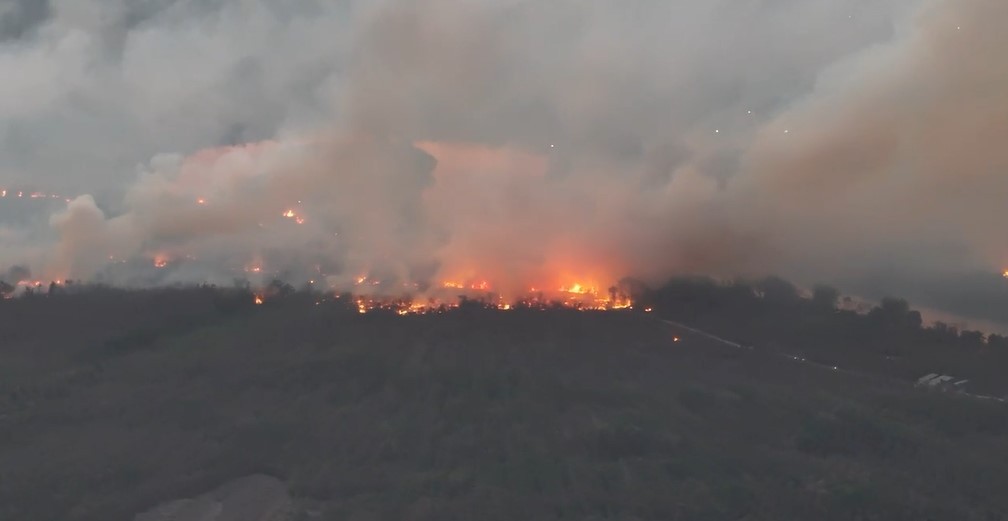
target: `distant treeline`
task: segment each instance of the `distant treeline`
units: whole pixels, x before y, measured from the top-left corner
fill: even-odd
[[[925,325],[920,312],[913,310],[906,300],[893,297],[885,298],[868,310],[851,309],[853,304],[834,287],[820,285],[806,295],[792,283],[775,276],[753,282],[747,281],[720,282],[707,277],[675,278],[657,289],[632,281],[624,281],[623,285],[631,288],[637,308],[653,308],[657,315],[714,332],[743,344],[809,357],[820,362],[866,372],[911,380],[931,372],[949,374],[970,379],[972,391],[1004,395],[1008,389],[1003,380],[1003,369],[1008,366],[1008,339],[1004,335],[964,329],[942,322]]]
[[[851,309],[850,300],[832,286],[818,285],[807,296],[791,282],[776,276],[754,281],[737,280],[725,282],[708,277],[674,277],[664,285],[654,288],[634,279],[625,279],[607,291],[611,295],[630,295],[638,311],[649,308],[687,320],[698,320],[713,315],[750,321],[743,317],[797,321],[817,318],[816,324],[835,333],[838,326],[845,330],[843,337],[876,343],[911,334],[916,339],[970,349],[1008,349],[1008,336],[965,329],[939,321],[926,326],[919,311],[913,310],[905,299],[894,297],[884,298],[867,312]],[[122,288],[100,284],[73,282],[41,284],[20,288],[0,278],[0,296],[7,299],[74,295],[83,298],[129,298],[133,295],[151,296],[189,292],[211,294],[220,305],[226,308],[251,308],[256,294],[266,296],[272,304],[306,301],[345,305],[348,311],[358,309],[353,303],[357,296],[349,292],[334,295],[308,283],[298,288],[281,280],[274,280],[263,288],[254,289],[245,279],[236,279],[231,287],[208,284],[171,286],[137,289]],[[459,296],[459,303],[464,307],[498,309],[492,297]],[[556,307],[561,303],[547,301],[536,304],[541,307]],[[515,303],[529,305],[528,301],[520,300]]]
[[[988,335],[981,331],[960,329],[956,326],[939,321],[925,327],[920,311],[912,310],[905,298],[886,297],[866,312],[852,309],[850,297],[843,297],[838,289],[825,285],[816,285],[807,296],[791,282],[778,277],[770,277],[753,282],[743,281],[720,282],[710,277],[684,277],[673,279],[660,288],[650,288],[640,282],[625,280],[622,285],[630,287],[636,303],[690,316],[713,312],[722,313],[750,313],[757,310],[761,315],[785,315],[791,319],[814,316],[834,316],[847,327],[857,329],[863,340],[881,335],[923,333],[931,339],[966,348],[1008,348],[1008,337],[993,333]]]
[[[931,371],[966,377],[990,392],[1003,393],[999,368],[1008,367],[1008,339],[1003,335],[964,329],[940,322],[925,326],[921,314],[901,298],[886,298],[868,310],[856,310],[834,287],[818,286],[806,293],[784,279],[772,277],[756,281],[719,281],[706,277],[678,277],[659,287],[651,287],[627,278],[609,292],[631,295],[635,304],[632,312],[651,311],[653,316],[675,320],[751,346],[809,357],[818,361],[912,380]],[[298,288],[277,279],[263,288],[253,288],[244,280],[225,287],[209,285],[130,289],[72,282],[25,288],[0,281],[0,293],[6,296],[0,307],[21,312],[7,313],[7,318],[25,313],[30,309],[47,310],[86,308],[129,317],[131,309],[162,309],[165,315],[179,315],[181,323],[199,323],[256,309],[255,296],[263,297],[267,308],[308,306],[339,313],[358,313],[357,295],[323,292],[309,284]],[[488,295],[485,299],[461,296],[456,304],[431,308],[443,312],[498,312],[498,302]],[[560,303],[518,301],[514,309],[559,309]],[[404,297],[383,310],[392,313],[410,297]],[[8,326],[32,327],[23,321]],[[384,312],[380,306],[370,312]]]

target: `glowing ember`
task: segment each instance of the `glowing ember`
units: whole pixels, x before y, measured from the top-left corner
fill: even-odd
[[[261,305],[265,302],[262,296],[258,294],[254,296],[254,301],[255,305]]]
[[[293,209],[289,209],[280,215],[286,218],[293,220],[298,224],[304,224],[305,220],[302,216],[299,216]]]
[[[167,257],[159,255],[155,257],[153,263],[155,268],[162,269],[168,266],[169,260]]]
[[[1003,272],[1002,276],[1007,279],[1008,279],[1008,270],[1007,270]]]
[[[616,310],[625,309],[633,309],[632,303],[629,298],[624,297],[615,301],[608,302],[608,308]]]
[[[678,337],[674,337],[673,340],[673,342],[678,343],[682,340]]]

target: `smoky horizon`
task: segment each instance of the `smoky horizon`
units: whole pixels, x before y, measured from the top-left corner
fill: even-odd
[[[241,277],[263,286],[273,279],[373,294],[362,280],[420,295],[464,288],[519,298],[536,290],[609,299],[608,289],[627,276],[656,286],[676,275],[703,274],[726,280],[780,275],[806,288],[822,282],[870,300],[894,294],[943,316],[1008,328],[1008,246],[1003,229],[1008,188],[1008,66],[1000,56],[1008,41],[1000,27],[1008,6],[996,0],[800,1],[496,1],[223,1],[19,0],[0,5],[0,172],[0,273],[10,283],[74,279],[137,287],[192,283],[228,284]]]

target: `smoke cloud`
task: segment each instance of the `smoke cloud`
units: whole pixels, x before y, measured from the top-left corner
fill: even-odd
[[[1008,188],[1008,65],[1001,55],[1008,42],[999,22],[1008,19],[1008,5],[999,0],[765,0],[601,1],[451,0],[326,2],[307,0],[54,0],[5,4],[0,15],[0,132],[0,186],[82,195],[34,227],[0,222],[0,266],[31,265],[32,274],[144,284],[192,280],[222,282],[239,275],[320,279],[337,288],[359,287],[361,278],[418,289],[447,280],[485,280],[510,293],[538,284],[610,283],[627,274],[655,282],[677,273],[709,273],[723,276],[781,274],[803,282],[826,281],[869,295],[884,279],[897,292],[953,277],[1000,272],[1008,262],[1008,241],[1003,229]]]

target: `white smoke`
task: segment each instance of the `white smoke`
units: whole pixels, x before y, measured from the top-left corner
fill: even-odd
[[[1008,5],[996,0],[810,1],[529,1],[445,0],[356,2],[266,1],[130,3],[52,1],[50,16],[0,47],[0,71],[28,71],[5,85],[0,101],[0,181],[65,184],[96,195],[77,199],[51,221],[60,238],[48,248],[4,248],[0,263],[31,263],[55,277],[89,278],[105,272],[108,262],[161,256],[191,267],[172,272],[176,278],[221,281],[250,267],[302,279],[326,276],[337,287],[353,286],[361,276],[408,284],[472,278],[511,288],[563,279],[609,283],[626,274],[655,281],[674,273],[759,274],[775,272],[802,280],[851,281],[866,273],[895,266],[920,274],[1001,267],[1008,259],[1004,233],[1007,154],[1008,65],[1000,56],[1008,41],[997,21],[1007,19]],[[138,180],[123,178],[137,161],[144,161]]]

